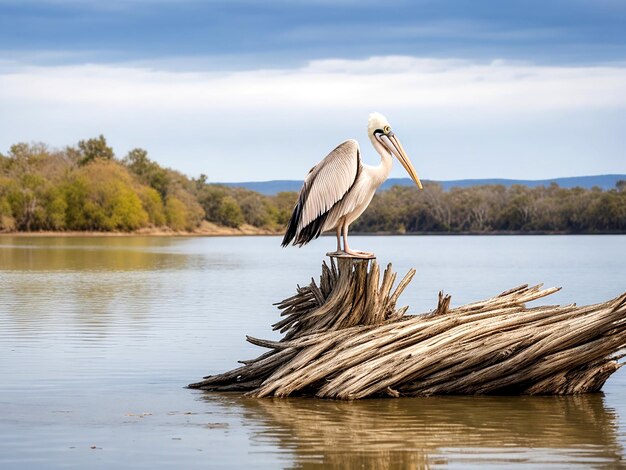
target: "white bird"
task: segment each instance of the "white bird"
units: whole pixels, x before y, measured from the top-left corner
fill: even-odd
[[[381,113],[371,113],[368,122],[368,137],[381,158],[380,165],[374,166],[365,164],[361,161],[359,145],[355,140],[347,140],[335,148],[318,164],[309,171],[302,187],[282,242],[283,248],[291,243],[301,246],[318,237],[323,232],[335,229],[337,238],[337,251],[328,255],[364,258],[374,258],[372,253],[353,250],[348,245],[348,226],[361,215],[370,203],[377,189],[388,177],[392,167],[392,155],[397,158],[420,189],[423,189],[419,178],[409,158],[386,118]],[[343,235],[343,249],[340,243]]]

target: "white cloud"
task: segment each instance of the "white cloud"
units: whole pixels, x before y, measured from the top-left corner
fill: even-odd
[[[123,152],[134,146],[145,147],[162,162],[193,174],[203,171],[221,180],[294,178],[343,138],[362,137],[368,111],[377,110],[388,114],[391,122],[413,136],[407,140],[417,148],[443,149],[437,160],[449,158],[448,163],[430,168],[437,178],[472,176],[504,176],[503,171],[487,174],[502,153],[512,160],[537,152],[539,143],[545,148],[562,149],[553,153],[571,164],[578,147],[589,149],[589,142],[602,149],[607,136],[596,124],[570,137],[563,147],[549,138],[567,133],[563,123],[576,118],[584,129],[588,116],[621,114],[626,110],[626,66],[560,67],[498,61],[488,62],[389,56],[357,60],[332,59],[315,61],[296,69],[217,72],[176,72],[128,65],[22,66],[13,62],[0,63],[0,150],[19,140],[43,140],[59,146],[103,132]],[[451,174],[450,158],[469,151],[476,158],[473,170],[481,174],[463,174],[465,166],[455,167],[460,173]],[[516,132],[524,127],[543,136],[534,143]],[[621,145],[623,138],[610,135],[611,145]],[[458,139],[456,145],[440,136],[443,132]],[[583,166],[563,173],[589,172],[588,167]],[[533,128],[533,121],[548,127],[547,131]],[[480,158],[490,155],[481,169]],[[608,122],[606,129],[615,129],[615,122]],[[616,159],[617,149],[608,158]]]
[[[399,56],[371,57],[366,60],[318,60],[296,69],[222,72],[175,72],[116,65],[92,65],[10,68],[0,75],[0,99],[13,101],[78,104],[108,108],[141,107],[148,109],[211,109],[216,108],[239,109],[274,108],[279,109],[299,107],[323,109],[360,107],[366,102],[375,107],[448,108],[478,107],[487,111],[509,112],[513,109],[567,109],[585,107],[626,107],[626,67],[608,66],[582,67],[561,67],[502,62],[481,63],[459,60],[424,59]]]

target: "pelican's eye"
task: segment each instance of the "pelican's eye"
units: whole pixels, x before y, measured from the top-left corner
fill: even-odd
[[[387,133],[391,132],[391,128],[388,124],[386,127],[385,125],[383,129],[385,134],[389,134]]]

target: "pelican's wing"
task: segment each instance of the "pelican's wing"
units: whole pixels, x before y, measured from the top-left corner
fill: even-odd
[[[348,140],[337,147],[309,172],[300,191],[298,200],[294,209],[283,240],[282,245],[286,246],[294,239],[294,244],[302,245],[319,236],[325,221],[330,211],[345,195],[352,187],[361,169],[360,153],[358,143],[354,140]]]

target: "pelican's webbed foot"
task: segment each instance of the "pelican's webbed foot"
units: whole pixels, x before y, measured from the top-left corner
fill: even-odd
[[[349,258],[368,259],[372,259],[376,258],[375,254],[370,252],[366,252],[349,249],[347,250],[343,250],[332,252],[327,253],[327,256],[335,257],[340,258]]]
[[[325,253],[327,256],[334,257],[339,257],[344,256],[347,254],[342,250],[335,250],[337,251]]]
[[[347,249],[346,252],[347,254],[352,256],[356,258],[372,259],[376,257],[374,253],[356,250]]]

